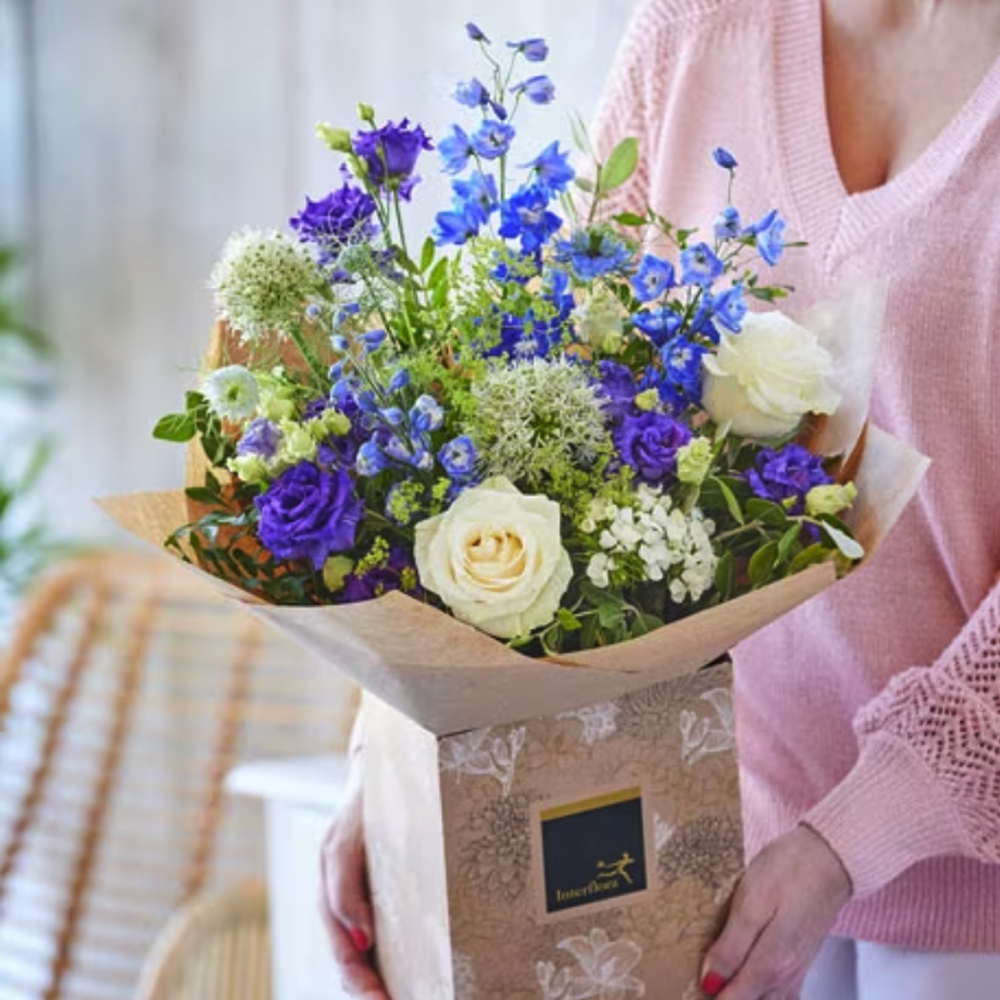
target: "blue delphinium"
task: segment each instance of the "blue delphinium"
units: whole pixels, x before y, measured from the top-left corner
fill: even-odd
[[[632,321],[636,328],[643,332],[656,346],[661,347],[674,336],[682,324],[683,317],[665,305],[656,309],[640,311],[632,315]]]
[[[515,135],[515,131],[512,126],[504,122],[485,118],[470,139],[475,153],[487,160],[496,159],[506,154],[509,149]]]
[[[681,256],[681,281],[687,285],[699,285],[703,287],[710,287],[722,274],[725,267],[722,261],[706,243],[699,243],[682,251]]]
[[[743,285],[738,282],[729,289],[712,299],[712,306],[714,314],[714,319],[728,330],[735,333],[741,331],[742,321],[748,309],[744,296]]]
[[[466,27],[466,32],[469,38],[474,41],[481,42],[485,44],[489,44],[490,40],[476,24],[472,22],[467,22]]]
[[[523,93],[533,103],[542,105],[550,103],[555,99],[555,88],[550,78],[544,75],[535,75],[511,87],[511,93],[518,95]]]
[[[475,472],[478,456],[474,443],[468,435],[462,435],[446,443],[438,452],[438,459],[442,467],[449,476],[455,478],[464,478],[472,476]]]
[[[734,170],[739,164],[731,152],[722,146],[718,146],[713,151],[712,155],[717,165],[727,170]]]
[[[501,225],[498,234],[509,239],[520,237],[522,250],[529,253],[536,251],[548,241],[562,226],[562,219],[549,209],[551,197],[549,190],[538,184],[531,184],[521,189],[501,204]]]
[[[575,170],[569,163],[569,152],[560,151],[558,141],[553,141],[535,158],[522,166],[531,171],[535,183],[540,185],[551,194],[556,194],[564,191],[575,176]]]
[[[470,158],[474,156],[476,151],[470,136],[458,125],[452,125],[450,134],[438,142],[438,151],[441,158],[443,168],[447,173],[454,174],[462,172],[467,166]]]
[[[632,287],[637,299],[641,302],[648,302],[657,298],[666,291],[673,287],[675,280],[674,268],[671,262],[647,253],[642,259],[638,270],[631,280]]]
[[[508,42],[508,46],[523,55],[528,61],[535,62],[539,62],[543,61],[547,58],[549,50],[547,44],[543,38],[530,38],[516,42]]]
[[[478,78],[473,78],[468,81],[458,82],[452,94],[458,103],[471,108],[483,107],[490,103],[490,93]]]
[[[782,255],[785,245],[784,235],[786,226],[785,222],[777,210],[773,210],[760,220],[747,228],[746,234],[754,236],[757,250],[768,265],[775,266]]]
[[[716,238],[720,240],[739,237],[741,230],[741,222],[738,210],[730,204],[721,211],[714,224],[714,231]]]
[[[663,381],[661,388],[675,405],[700,404],[702,394],[703,376],[703,358],[707,351],[706,347],[683,336],[675,338],[661,349],[661,358],[663,366]]]

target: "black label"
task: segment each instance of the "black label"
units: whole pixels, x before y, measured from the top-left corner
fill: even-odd
[[[613,794],[598,796],[572,804],[542,810],[540,815],[547,912],[551,913],[644,891],[647,885],[642,802],[640,788],[631,788]]]

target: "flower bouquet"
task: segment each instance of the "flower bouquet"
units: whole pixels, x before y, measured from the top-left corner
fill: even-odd
[[[678,997],[696,976],[699,950],[741,862],[728,664],[702,671],[739,640],[830,584],[876,545],[914,489],[923,465],[903,446],[866,426],[867,391],[881,302],[871,288],[791,316],[774,308],[790,291],[765,277],[787,248],[780,214],[744,221],[732,200],[737,159],[717,147],[721,211],[706,232],[679,228],[653,211],[608,213],[609,196],[634,173],[640,152],[631,138],[599,158],[581,127],[573,128],[587,170],[579,177],[556,141],[529,159],[512,154],[518,116],[554,98],[552,80],[534,71],[548,51],[535,37],[495,49],[476,25],[467,26],[490,71],[455,88],[472,124],[453,126],[435,145],[455,196],[422,242],[406,234],[404,213],[434,142],[407,119],[382,125],[364,104],[356,133],[320,124],[317,136],[342,159],[340,186],[290,219],[290,233],[245,230],[230,239],[210,279],[229,356],[154,430],[157,438],[200,445],[204,476],[182,493],[121,497],[105,503],[119,521],[201,567],[254,609],[355,677],[368,691],[367,833],[382,969],[395,1000],[477,995],[552,998],[641,995],[647,981]]]

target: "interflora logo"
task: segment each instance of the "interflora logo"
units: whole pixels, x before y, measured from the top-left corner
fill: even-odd
[[[646,873],[642,793],[638,786],[542,810],[540,814],[546,902],[546,909],[550,913],[639,892],[646,888]]]

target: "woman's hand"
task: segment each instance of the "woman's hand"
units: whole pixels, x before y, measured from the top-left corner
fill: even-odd
[[[769,845],[752,861],[736,889],[723,931],[709,950],[703,965],[702,991],[721,1000],[797,1000],[809,968],[840,911],[851,895],[851,882],[837,855],[818,834],[806,826],[800,826]]]
[[[328,932],[335,959],[340,967],[343,988],[351,995],[369,1000],[389,1000],[384,986],[373,965],[371,958],[374,941],[374,924],[367,883],[364,842],[360,766],[355,763],[345,804],[327,832],[321,851],[321,869],[322,877],[320,907]]]

